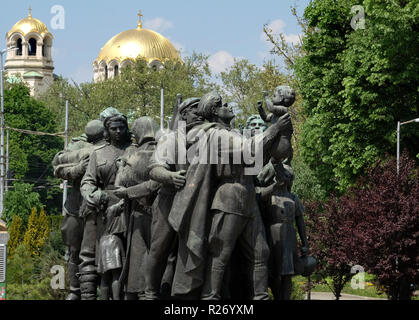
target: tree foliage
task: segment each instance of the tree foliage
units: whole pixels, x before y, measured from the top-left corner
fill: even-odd
[[[49,235],[49,222],[45,212],[42,207],[38,216],[36,208],[33,208],[30,216],[29,217],[27,229],[23,240],[29,251],[32,257],[41,255],[40,254],[46,239],[48,239]]]
[[[50,208],[50,212],[57,211],[53,209],[60,207],[60,200],[53,196],[61,193],[57,185],[57,181],[53,177],[53,171],[51,162],[55,154],[62,149],[63,143],[63,139],[55,136],[29,134],[20,132],[14,130],[10,130],[9,147],[9,171],[13,173],[13,178],[20,182],[29,182],[34,184],[34,188],[38,189],[42,202]],[[43,103],[31,97],[29,88],[22,84],[8,84],[4,92],[5,122],[6,126],[13,128],[50,133],[57,133],[57,126],[55,120],[55,116],[51,111],[47,109]]]
[[[318,260],[318,265],[316,275],[320,278],[321,282],[327,284],[335,296],[337,300],[339,300],[341,292],[345,285],[352,278],[351,270],[351,266],[355,264],[355,252],[356,244],[352,240],[354,229],[352,229],[351,216],[346,212],[342,212],[338,198],[330,197],[326,202],[316,201],[306,203],[306,218],[307,232],[310,245],[311,254]],[[328,277],[332,278],[332,286],[327,281]]]
[[[8,258],[12,258],[14,254],[17,247],[23,240],[25,229],[22,218],[18,215],[14,215],[11,222],[9,230],[9,234],[10,236],[7,244],[7,248]]]
[[[409,159],[406,150],[401,156],[399,173],[397,176],[396,162],[392,158],[387,161],[380,162],[377,166],[369,170],[367,176],[361,179],[360,184],[363,188],[355,188],[350,195],[342,198],[342,206],[353,216],[357,226],[357,232],[353,241],[357,242],[358,246],[356,251],[357,259],[361,265],[365,267],[368,272],[376,275],[378,282],[390,299],[408,299],[410,295],[409,288],[410,283],[419,283],[419,258],[418,254],[419,232],[419,171],[415,164],[414,160]]]
[[[144,59],[139,58],[134,61],[132,65],[122,68],[120,74],[115,78],[95,83],[70,84],[68,80],[60,78],[54,83],[46,93],[40,98],[55,115],[60,127],[64,129],[65,109],[65,100],[69,100],[69,129],[70,135],[75,136],[80,134],[89,120],[98,118],[100,112],[107,107],[115,107],[127,116],[130,122],[138,117],[147,115],[153,117],[157,120],[160,116],[160,107],[161,87],[164,87],[165,116],[171,116],[177,93],[181,93],[184,98],[196,96],[201,96],[215,86],[210,82],[211,74],[207,61],[208,57],[201,54],[194,54],[189,57],[186,57],[184,63],[172,62],[168,61],[160,68],[150,68]]]
[[[31,280],[34,263],[29,251],[27,247],[24,243],[20,243],[17,247],[12,259],[9,258],[8,263],[7,271],[8,289],[9,291],[9,283],[16,286],[14,291],[12,287],[12,296],[9,296],[9,298],[23,300],[27,299],[28,290],[26,284]]]
[[[50,284],[53,276],[50,269],[55,265],[60,265],[66,268],[66,264],[63,256],[65,247],[61,240],[61,234],[51,234],[47,240],[41,252],[41,256],[31,257],[30,252],[24,242],[19,245],[13,258],[9,258],[7,273],[7,298],[10,300],[61,300],[65,299],[69,285],[66,278],[66,286],[67,290],[53,289]]]
[[[313,172],[305,162],[301,155],[299,153],[297,148],[294,148],[294,154],[292,162],[292,166],[295,174],[295,179],[293,185],[293,192],[298,195],[301,200],[306,201],[318,201],[325,200],[328,195],[325,189],[322,185],[320,180],[313,174]]]
[[[257,101],[263,101],[263,91],[268,91],[271,95],[275,87],[286,83],[287,79],[278,70],[278,66],[271,61],[267,62],[261,67],[259,67],[245,59],[234,60],[234,64],[224,72],[220,73],[219,77],[222,83],[221,88],[225,96],[226,102],[233,102],[236,106],[236,122],[243,124],[250,115],[257,114]]]
[[[418,118],[418,102],[419,42],[417,37],[419,5],[417,0],[384,2],[345,0],[341,1],[325,0],[314,0],[305,8],[304,18],[307,22],[307,28],[303,38],[303,56],[297,59],[294,67],[300,86],[306,120],[303,127],[302,138],[302,156],[328,191],[336,188],[342,192],[365,172],[379,157],[383,157],[385,153],[395,151],[396,135],[396,121]],[[402,143],[415,156],[419,151],[419,132],[416,127],[403,128]],[[365,8],[366,20],[365,29],[352,29],[351,22],[353,15],[351,11],[352,6],[361,4]]]
[[[3,216],[8,226],[10,225],[14,216],[20,216],[23,224],[25,227],[28,223],[28,218],[31,212],[32,208],[40,209],[42,206],[40,199],[40,195],[36,192],[33,192],[34,185],[26,183],[16,182],[14,184],[14,188],[6,192],[4,198],[4,207]]]
[[[378,282],[390,299],[408,299],[410,294],[408,287],[410,283],[419,283],[419,259],[417,253],[417,244],[419,240],[419,173],[413,160],[409,160],[406,152],[402,155],[399,175],[397,172],[395,159],[391,158],[384,162],[379,162],[373,168],[369,169],[366,176],[359,179],[356,187],[351,187],[345,195],[338,197],[330,197],[327,202],[313,202],[306,205],[307,213],[307,224],[313,255],[320,260],[320,274],[333,277],[334,293],[338,295],[340,284],[343,288],[345,278],[351,279],[350,266],[361,265],[369,273],[376,275]]]

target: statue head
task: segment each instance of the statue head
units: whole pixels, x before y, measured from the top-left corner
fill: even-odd
[[[89,121],[86,126],[85,129],[85,133],[87,137],[87,142],[92,143],[94,143],[104,138],[104,126],[102,121],[95,119],[96,120]]]
[[[231,121],[235,116],[231,107],[226,103],[223,104],[221,95],[215,91],[211,91],[203,96],[198,106],[198,113],[206,119],[211,122],[217,122],[222,123],[229,126]]]
[[[215,91],[211,91],[203,96],[200,101],[198,105],[198,114],[202,116],[209,121],[215,121],[218,117],[218,111],[222,106],[222,99],[221,95],[217,92]]]
[[[261,130],[263,133],[267,128],[267,126],[266,122],[262,119],[260,115],[253,115],[249,117],[246,122],[245,129],[250,129],[251,131],[251,136],[254,136],[256,130]]]
[[[290,192],[293,184],[294,178],[294,172],[291,166],[287,165],[280,161],[276,161],[274,158],[273,160],[271,160],[276,172],[276,178],[279,184]]]
[[[185,100],[179,105],[178,110],[179,116],[180,114],[179,120],[185,121],[187,125],[188,124],[198,121],[202,121],[203,117],[202,116],[198,114],[198,106],[201,99],[196,97],[192,97],[194,98],[189,98]]]
[[[272,96],[272,101],[274,105],[281,105],[286,107],[290,107],[295,101],[295,93],[294,89],[288,86],[277,86],[274,91],[273,98]]]
[[[290,192],[295,178],[295,176],[294,172],[292,168],[292,167],[286,164],[284,164],[284,167],[287,172],[287,178],[288,176],[287,182],[287,186],[289,190]]]
[[[151,117],[147,116],[143,116],[135,120],[133,124],[131,129],[134,136],[138,145],[140,146],[147,142],[155,140],[156,134],[159,129],[158,124]]]
[[[104,123],[104,139],[112,144],[116,144],[121,145],[127,143],[131,141],[131,135],[128,128],[127,118],[121,114],[116,114],[106,117]]]
[[[99,120],[103,122],[106,118],[111,116],[114,115],[118,114],[122,115],[122,113],[117,110],[117,109],[113,107],[109,107],[107,108],[101,112],[99,116]]]
[[[218,118],[222,120],[223,123],[231,125],[231,121],[235,118],[235,115],[232,108],[228,103],[224,103],[220,109],[219,107],[218,114]]]

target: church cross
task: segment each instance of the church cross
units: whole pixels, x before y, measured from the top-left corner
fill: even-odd
[[[143,16],[141,12],[141,11],[140,9],[138,15],[139,19],[138,28],[142,28],[142,21],[141,21]]]

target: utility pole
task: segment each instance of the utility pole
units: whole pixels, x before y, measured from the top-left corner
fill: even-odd
[[[400,160],[400,130],[402,125],[414,122],[418,123],[419,122],[419,118],[418,118],[403,122],[398,121],[397,124],[397,148],[396,152],[397,170],[397,175],[399,174]]]
[[[0,160],[0,168],[1,166],[0,173],[0,218],[2,215],[3,211],[4,189],[4,82],[3,75],[4,71],[3,62],[3,54],[7,52],[7,49],[3,49],[5,50],[0,51],[0,66],[1,64],[0,73],[0,82],[1,100],[0,123]]]
[[[9,191],[8,190],[8,181],[9,163],[9,129],[7,129],[6,149],[6,168],[5,173],[6,177],[5,182],[5,192]]]
[[[65,133],[64,148],[66,151],[68,144],[68,100],[66,100],[65,105]],[[63,183],[63,200],[62,205],[63,211],[62,209],[62,214],[65,215],[64,207],[67,197],[67,180],[64,180]]]
[[[161,107],[160,124],[160,129],[163,130],[164,130],[164,90],[163,85],[162,83],[161,90]]]

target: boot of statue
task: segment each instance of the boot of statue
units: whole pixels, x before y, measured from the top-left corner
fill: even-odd
[[[70,292],[68,296],[67,295],[66,300],[80,300],[80,285],[79,280],[77,275],[78,273],[78,265],[74,263],[70,262],[68,264],[68,273],[70,285]]]
[[[79,278],[80,284],[81,300],[96,300],[97,298],[97,287],[98,277],[96,273],[97,272],[91,272],[89,273],[80,273]]]

